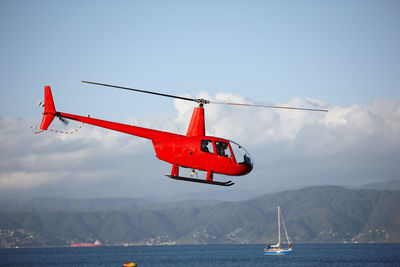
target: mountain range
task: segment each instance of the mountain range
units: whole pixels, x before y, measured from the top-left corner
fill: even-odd
[[[192,200],[169,202],[154,202],[146,200],[127,198],[69,199],[59,198],[38,198],[27,201],[19,200],[0,200],[0,241],[2,247],[31,246],[67,246],[72,242],[92,242],[97,239],[106,245],[138,245],[185,244],[273,243],[277,241],[277,218],[276,207],[280,205],[291,241],[295,243],[336,243],[351,242],[355,243],[384,242],[400,242],[400,190],[350,189],[338,186],[317,186],[268,194],[242,201]]]

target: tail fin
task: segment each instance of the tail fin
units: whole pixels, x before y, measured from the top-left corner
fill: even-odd
[[[44,101],[44,109],[42,121],[40,127],[41,130],[47,130],[47,129],[53,120],[56,115],[56,112],[52,94],[50,86],[45,86],[44,91],[45,98]]]

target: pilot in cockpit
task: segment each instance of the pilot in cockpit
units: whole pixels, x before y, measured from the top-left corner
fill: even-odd
[[[216,144],[217,154],[224,157],[227,157],[226,151],[228,148],[227,143],[223,142],[220,142],[216,141]]]

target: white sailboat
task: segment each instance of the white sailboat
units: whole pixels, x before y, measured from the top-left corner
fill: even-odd
[[[264,255],[282,255],[291,253],[292,249],[290,243],[290,242],[285,225],[282,215],[281,217],[280,207],[279,206],[277,207],[278,213],[278,243],[274,245],[268,245],[264,250]],[[281,232],[280,228],[281,220],[283,225],[287,241],[288,246],[285,248],[281,247]]]

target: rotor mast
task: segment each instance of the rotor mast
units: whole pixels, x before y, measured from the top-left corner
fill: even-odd
[[[190,121],[186,135],[187,136],[205,136],[205,127],[204,110],[203,103],[199,103],[199,107],[195,107],[193,110],[192,116]]]

